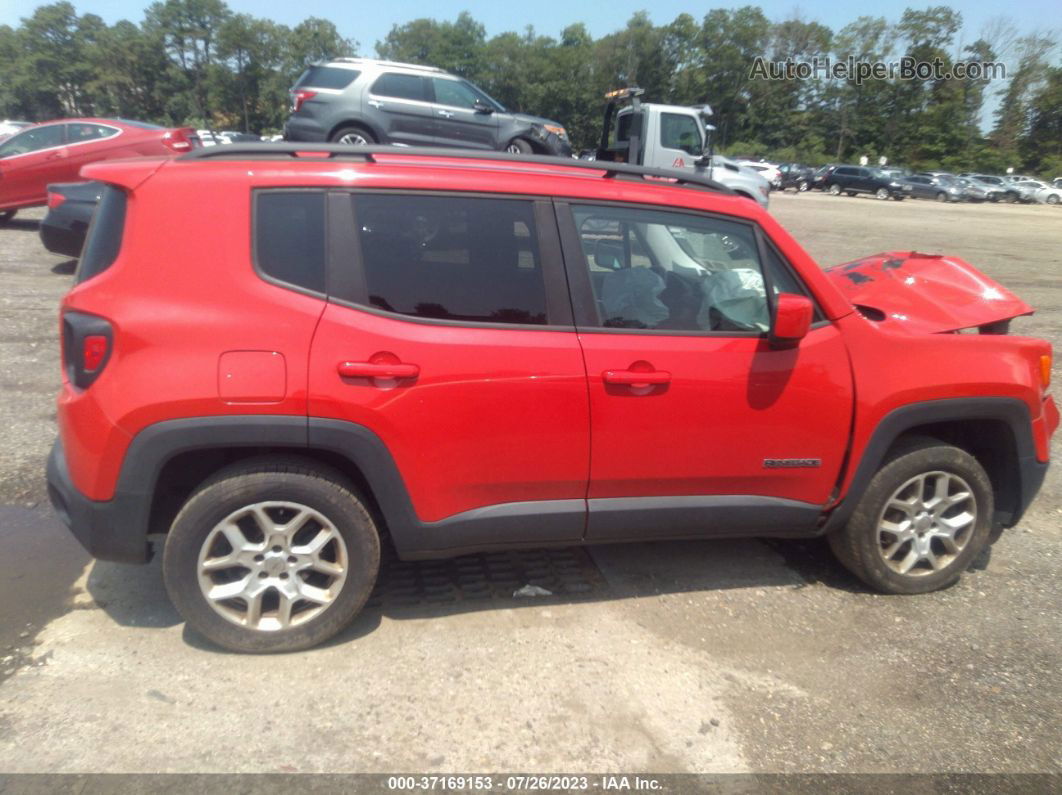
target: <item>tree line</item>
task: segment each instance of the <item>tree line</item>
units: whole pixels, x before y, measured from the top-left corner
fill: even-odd
[[[378,57],[434,65],[471,79],[508,107],[565,123],[576,148],[593,147],[600,132],[604,92],[623,85],[641,85],[648,101],[685,105],[711,104],[719,149],[733,155],[758,155],[813,164],[851,160],[863,155],[913,167],[1000,172],[1008,167],[1052,177],[1062,175],[1062,71],[1055,34],[1038,30],[1023,34],[1004,18],[997,19],[972,39],[964,33],[961,12],[943,5],[904,11],[898,20],[863,15],[837,31],[797,16],[771,21],[758,6],[710,10],[700,19],[684,13],[666,25],[654,25],[645,11],[634,14],[623,28],[595,40],[581,23],[570,24],[554,38],[529,28],[492,36],[466,11],[453,20],[418,19],[394,27],[375,47]],[[280,130],[287,114],[288,90],[306,65],[328,58],[359,53],[359,43],[341,36],[332,22],[311,17],[293,28],[230,10],[222,0],[161,0],[150,5],[139,25],[125,20],[110,26],[64,1],[40,7],[16,28],[0,25],[0,116],[38,120],[66,115],[114,115],[156,122],[264,132]],[[753,78],[755,61],[807,63],[827,59],[891,62],[904,57],[942,64],[942,74],[879,80],[836,79],[770,80]],[[948,75],[958,61],[1006,64],[1008,80]],[[982,116],[998,101],[986,135]]]

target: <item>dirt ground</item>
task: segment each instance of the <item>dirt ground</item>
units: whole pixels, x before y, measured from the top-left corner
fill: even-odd
[[[43,487],[44,459],[55,433],[53,402],[59,379],[56,304],[71,282],[72,264],[43,251],[33,210],[0,231],[0,420],[6,439],[0,465],[0,772],[605,771],[627,772],[1062,772],[1062,587],[1058,573],[1062,535],[1062,476],[1056,467],[1026,518],[997,544],[990,567],[947,591],[913,598],[872,595],[836,565],[822,542],[765,541],[670,543],[472,557],[459,562],[412,565],[389,561],[371,607],[337,640],[307,653],[268,657],[225,655],[185,629],[163,592],[158,562],[137,568],[90,561],[50,512]],[[1038,308],[1013,329],[1062,344],[1062,208],[903,202],[792,193],[772,196],[772,213],[825,265],[888,249],[951,253],[968,259]],[[543,570],[566,596],[514,600],[513,589]]]

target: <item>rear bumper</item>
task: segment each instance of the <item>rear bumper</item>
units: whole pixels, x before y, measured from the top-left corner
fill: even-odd
[[[58,439],[54,444],[47,462],[47,479],[49,499],[58,516],[82,545],[93,557],[104,560],[132,563],[144,563],[150,559],[150,548],[146,540],[146,526],[144,520],[148,513],[148,497],[118,493],[109,501],[94,501],[83,495],[71,481],[61,443]]]
[[[285,141],[302,142],[327,142],[327,130],[323,129],[317,121],[311,118],[292,116],[285,122],[283,134]]]
[[[75,231],[67,227],[62,227],[47,223],[47,217],[41,224],[39,232],[42,243],[48,251],[73,258],[79,258],[85,239],[85,233],[81,231]]]

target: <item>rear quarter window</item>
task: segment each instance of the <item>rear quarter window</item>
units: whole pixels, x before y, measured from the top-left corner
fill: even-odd
[[[254,254],[256,267],[266,279],[321,294],[326,292],[325,257],[325,195],[323,191],[313,190],[291,191],[273,190],[256,193],[254,208]]]
[[[361,71],[336,67],[318,66],[311,66],[305,71],[296,84],[294,88],[301,88],[305,87],[341,90],[350,85],[359,75]]]
[[[119,253],[124,233],[127,199],[126,193],[119,188],[107,184],[102,190],[100,199],[89,227],[76,274],[76,282],[81,283],[103,272],[113,264]]]

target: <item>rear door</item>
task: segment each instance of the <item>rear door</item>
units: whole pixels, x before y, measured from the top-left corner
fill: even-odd
[[[60,123],[31,127],[0,144],[0,208],[38,203],[43,205],[47,196],[46,186],[51,182],[70,181],[69,170],[67,162],[68,153],[65,144],[65,126]]]
[[[95,123],[79,122],[65,125],[67,129],[66,134],[68,155],[67,160],[68,168],[71,173],[70,180],[77,180],[81,166],[98,160],[116,156],[115,151],[122,147],[128,137],[120,128]],[[134,156],[131,151],[125,156]]]
[[[433,88],[436,137],[436,143],[441,146],[481,149],[500,149],[500,143],[497,139],[499,123],[495,113],[476,109],[476,104],[483,101],[469,84],[462,80],[452,78],[432,77],[431,82]]]
[[[433,107],[430,98],[428,78],[418,75],[395,72],[385,72],[376,79],[369,88],[365,100],[365,114],[386,136],[386,143],[400,144],[410,146],[432,146],[437,138]]]
[[[332,250],[330,301],[321,320],[311,352],[310,414],[364,425],[380,437],[396,462],[420,523],[440,523],[432,548],[509,540],[495,535],[449,537],[478,514],[530,518],[511,541],[579,540],[585,528],[585,500],[589,462],[589,417],[584,364],[574,327],[551,205],[542,200],[477,195],[367,191],[329,195]],[[498,533],[498,524],[484,523],[480,533]]]
[[[838,330],[822,319],[796,349],[774,349],[766,338],[774,294],[806,291],[780,255],[754,224],[725,217],[664,208],[574,203],[557,205],[575,313],[588,373],[592,438],[587,539],[595,540],[767,533],[812,528],[836,481],[846,449],[853,397],[848,357]]]

